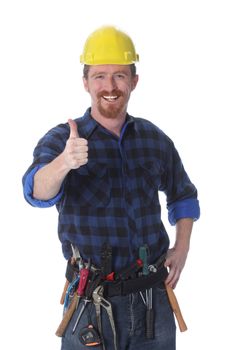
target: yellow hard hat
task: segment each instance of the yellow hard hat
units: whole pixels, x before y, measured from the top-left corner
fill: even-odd
[[[139,55],[136,53],[134,45],[130,37],[125,33],[115,27],[111,26],[103,26],[92,33],[87,39],[85,43],[82,55],[80,57],[80,63],[88,65],[117,64],[122,65],[129,65],[138,61],[139,61]]]

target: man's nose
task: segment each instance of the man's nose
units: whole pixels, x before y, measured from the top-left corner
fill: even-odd
[[[105,81],[105,86],[106,90],[110,91],[114,90],[117,86],[114,76],[108,76],[106,80]]]

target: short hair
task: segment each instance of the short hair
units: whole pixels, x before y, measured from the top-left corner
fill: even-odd
[[[87,65],[85,64],[83,68],[83,77],[86,79],[88,79],[88,74],[90,66],[91,65]],[[130,67],[131,73],[133,78],[136,74],[136,65],[134,63],[129,65]]]

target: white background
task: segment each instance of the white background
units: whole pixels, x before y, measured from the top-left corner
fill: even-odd
[[[198,188],[202,217],[195,225],[192,237],[191,251],[176,292],[182,310],[189,329],[187,333],[177,333],[177,350],[232,349],[232,222],[232,128],[230,124],[233,113],[232,99],[233,93],[233,14],[231,1],[186,0],[182,1],[117,1],[39,0],[7,0],[0,3],[0,52],[1,178],[1,243],[0,247],[1,289],[0,293],[1,349],[44,349],[55,350],[60,348],[60,340],[54,333],[60,321],[62,309],[59,302],[64,282],[65,263],[57,236],[57,209],[37,209],[31,207],[23,200],[21,178],[32,160],[32,152],[38,140],[48,129],[70,118],[81,116],[89,105],[89,96],[84,92],[81,81],[82,69],[79,63],[79,57],[86,36],[100,25],[113,24],[128,32],[133,39],[140,57],[138,68],[140,82],[130,101],[129,112],[135,116],[147,118],[159,126],[173,139],[191,179]],[[162,196],[164,221],[173,242],[174,228],[167,223],[165,204]]]

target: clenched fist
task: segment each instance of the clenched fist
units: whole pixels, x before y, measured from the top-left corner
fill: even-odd
[[[88,142],[85,138],[80,138],[78,131],[77,125],[75,121],[69,118],[68,122],[70,127],[70,134],[68,139],[66,143],[66,146],[64,150],[64,157],[67,167],[71,169],[77,169],[88,162]]]

